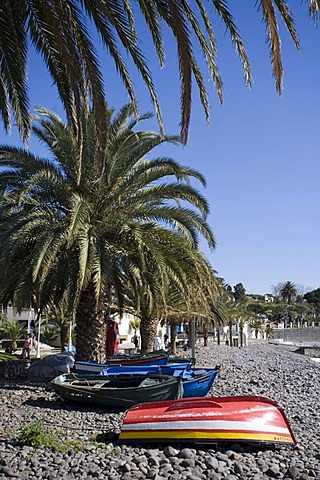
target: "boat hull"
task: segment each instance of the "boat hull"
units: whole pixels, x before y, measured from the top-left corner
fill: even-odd
[[[111,357],[108,357],[104,363],[89,362],[81,361],[76,361],[74,365],[74,369],[75,373],[83,375],[87,375],[92,374],[92,375],[101,373],[102,370],[109,366],[124,365],[146,366],[159,365],[164,365],[168,363],[168,354],[164,351],[159,351],[159,353],[152,352],[152,354],[136,355],[128,356],[130,355],[119,355]]]
[[[105,377],[92,375],[85,376],[73,374],[64,374],[54,379],[50,384],[56,393],[66,400],[87,405],[92,405],[122,409],[130,408],[132,405],[143,402],[146,398],[151,402],[156,402],[181,398],[183,393],[182,380],[178,377],[155,375],[142,376],[140,375],[110,375]]]
[[[169,375],[178,376],[182,374],[184,370],[190,367],[190,363],[170,364],[169,363],[165,365],[144,365],[146,366],[138,365],[110,365],[101,371],[101,375],[118,374],[152,374]]]
[[[204,397],[209,391],[219,372],[219,366],[214,369],[210,368],[192,368],[185,364],[180,364],[155,365],[142,367],[140,366],[126,365],[110,366],[101,371],[101,375],[110,375],[133,374],[146,375],[152,373],[152,374],[180,376],[182,378],[183,386],[183,398],[194,397]]]
[[[182,375],[183,387],[184,391],[183,396],[184,398],[197,397],[202,397],[208,394],[219,372],[219,369],[199,369],[193,368],[191,369],[186,369]]]
[[[198,398],[183,399],[171,402],[148,403],[134,406],[126,414],[120,435],[120,440],[126,442],[132,441],[137,442],[145,441],[150,442],[182,441],[200,443],[215,443],[225,441],[270,443],[292,445],[296,443],[293,433],[283,410],[273,401],[264,397],[246,396],[234,396],[236,397]]]
[[[191,397],[199,397],[207,395],[211,387],[219,372],[219,368],[212,369],[200,368],[188,368],[184,366],[186,364],[168,364],[161,366],[110,366],[103,370],[102,369],[101,375],[134,374],[159,374],[166,375],[181,376],[184,390],[183,395],[184,398]]]

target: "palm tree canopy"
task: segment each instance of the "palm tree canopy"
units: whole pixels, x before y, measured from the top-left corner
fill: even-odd
[[[288,281],[284,283],[283,283],[281,287],[279,292],[281,297],[289,304],[290,304],[292,300],[296,297],[298,293],[297,288],[294,282]]]
[[[94,28],[112,59],[136,110],[137,103],[132,79],[123,56],[123,51],[128,53],[149,91],[161,129],[162,121],[158,99],[147,62],[140,47],[136,24],[141,24],[141,16],[150,34],[161,66],[165,64],[165,51],[163,39],[164,26],[170,29],[176,44],[181,85],[181,134],[183,141],[187,140],[191,112],[192,84],[194,78],[199,90],[201,102],[209,121],[209,106],[206,86],[197,55],[197,45],[205,60],[219,97],[222,102],[222,82],[216,61],[217,48],[211,12],[221,19],[242,62],[246,82],[251,85],[251,73],[249,61],[227,0],[211,0],[208,7],[200,0],[192,3],[180,0],[139,0],[135,2],[128,0],[50,0],[2,0],[0,7],[0,114],[7,129],[11,128],[11,108],[23,140],[27,138],[30,129],[29,102],[27,80],[27,64],[30,45],[40,54],[57,88],[69,120],[77,130],[78,141],[82,139],[81,124],[81,102],[91,102],[94,108],[98,136],[102,149],[105,148],[103,132],[107,123],[103,108],[104,90],[101,69],[97,52],[94,46],[90,32]],[[283,20],[295,44],[299,49],[299,42],[292,17],[286,0],[260,0],[255,2],[258,11],[267,27],[267,35],[277,91],[281,91],[283,73],[277,15]],[[308,0],[310,14],[316,19],[319,11],[320,0]]]
[[[4,303],[13,298],[16,305],[28,303],[35,284],[41,295],[41,304],[57,302],[63,298],[66,291],[74,309],[81,293],[88,283],[93,282],[96,299],[100,298],[111,284],[121,307],[124,301],[126,280],[147,269],[150,259],[159,266],[159,271],[183,280],[183,272],[177,253],[182,238],[185,251],[197,248],[200,234],[206,239],[210,247],[214,248],[214,236],[206,221],[208,206],[206,200],[190,183],[191,178],[205,184],[204,178],[196,170],[181,166],[171,159],[163,157],[148,160],[147,155],[155,147],[164,142],[179,143],[176,137],[163,137],[152,132],[132,130],[136,125],[132,105],[126,105],[116,115],[108,111],[109,124],[106,135],[107,150],[102,163],[95,133],[95,123],[92,115],[82,117],[83,145],[80,149],[73,130],[52,113],[40,108],[41,116],[33,128],[34,133],[48,146],[52,160],[37,157],[26,150],[4,146],[0,148],[0,190],[2,194],[0,224],[0,260],[2,272],[11,272],[0,285],[1,299]]]

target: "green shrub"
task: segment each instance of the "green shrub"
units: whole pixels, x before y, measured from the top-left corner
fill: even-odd
[[[36,420],[36,421],[28,425],[22,426],[19,431],[18,437],[18,441],[21,446],[25,445],[34,447],[41,446],[47,447],[51,449],[58,449],[60,442],[59,440],[48,428],[44,426],[40,420]]]
[[[5,362],[21,360],[21,356],[19,355],[4,353],[0,352],[0,362]]]
[[[22,426],[19,430],[17,439],[21,446],[44,447],[61,452],[67,452],[70,448],[77,449],[81,449],[84,445],[79,441],[72,441],[63,439],[59,436],[53,433],[49,428],[44,426],[40,420],[37,420],[32,423],[26,426]]]

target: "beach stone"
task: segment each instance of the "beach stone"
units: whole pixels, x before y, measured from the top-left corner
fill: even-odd
[[[278,476],[280,472],[279,466],[275,464],[276,465],[272,465],[266,472],[268,477],[274,478],[278,477]]]
[[[150,449],[145,452],[146,456],[155,457],[159,457],[160,454],[159,450],[154,449]]]
[[[196,455],[196,451],[192,449],[187,448],[183,448],[177,456],[180,458],[188,459],[192,458]]]
[[[218,459],[214,457],[210,457],[205,460],[205,464],[208,469],[214,469],[218,468],[219,464]]]
[[[229,459],[229,457],[227,455],[220,452],[217,452],[216,457],[219,460],[225,463],[227,463]]]
[[[154,469],[149,469],[147,472],[147,478],[152,480],[158,475],[158,471]]]
[[[237,455],[235,451],[231,450],[227,450],[225,453],[225,454],[229,459],[233,459],[237,458]]]
[[[174,457],[178,455],[180,451],[170,446],[166,446],[163,451],[163,453],[165,456],[166,457]]]
[[[184,467],[188,468],[189,467],[193,467],[195,466],[195,462],[194,459],[188,458],[184,458],[181,463],[181,466]]]
[[[159,458],[155,457],[149,457],[148,460],[148,464],[149,466],[153,466],[159,468],[160,466]]]
[[[234,472],[236,474],[242,475],[244,469],[240,462],[236,461],[233,466]]]

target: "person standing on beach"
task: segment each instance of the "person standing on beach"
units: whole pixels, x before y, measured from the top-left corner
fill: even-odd
[[[134,333],[133,339],[132,339],[136,349],[139,347],[139,340],[137,335],[135,334]]]
[[[32,348],[33,344],[33,340],[32,335],[31,333],[28,333],[25,339],[24,343],[24,347],[22,353],[22,357],[26,359],[29,359],[30,357],[30,352]]]
[[[107,332],[106,330],[106,356],[113,356],[118,354],[119,353],[119,349],[118,347],[120,339],[119,338],[119,332],[118,323],[113,319],[109,317],[105,318]]]
[[[160,340],[159,336],[156,336],[154,343],[154,351],[155,351],[159,350],[161,346],[160,344]]]

